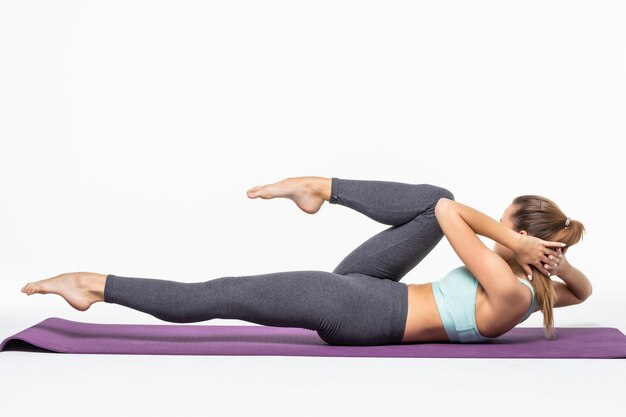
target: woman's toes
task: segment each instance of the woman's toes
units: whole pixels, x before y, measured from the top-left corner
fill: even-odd
[[[48,290],[48,286],[46,282],[38,282],[40,281],[36,282],[29,283],[22,288],[22,292],[26,293],[27,295],[31,295],[35,293],[39,293],[46,294]]]
[[[258,195],[258,187],[253,187],[247,191],[247,196],[250,198],[256,198]]]
[[[39,283],[41,284],[37,284],[32,287],[32,293],[35,293],[46,294],[47,292],[46,284],[44,283]]]
[[[259,197],[264,199],[268,199],[273,197],[276,195],[275,194],[272,190],[272,185],[271,184],[269,185],[255,186],[247,192],[249,198],[255,198]]]

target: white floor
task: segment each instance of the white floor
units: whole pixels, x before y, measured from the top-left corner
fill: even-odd
[[[71,355],[49,353],[7,351],[0,354],[0,416],[114,416],[139,415],[162,416],[180,415],[193,416],[222,411],[230,415],[278,416],[363,415],[381,416],[396,413],[424,416],[464,416],[502,414],[509,416],[553,415],[586,416],[592,413],[604,416],[623,415],[623,382],[626,375],[626,361],[618,359],[587,360],[571,359],[431,359],[246,356]],[[579,319],[569,321],[562,310],[560,326],[609,326],[625,331],[623,308],[617,304],[605,306],[606,317],[613,317],[613,321],[581,323]],[[21,317],[17,320],[1,320],[0,333],[1,340],[41,320],[41,316]],[[52,315],[80,321],[80,313],[69,312],[64,315]],[[539,326],[541,316],[537,314],[529,319],[528,326]],[[137,320],[120,320],[113,314],[110,322],[132,322]],[[159,323],[154,319],[146,319],[146,323]],[[622,313],[609,316],[610,310]]]
[[[4,416],[48,415],[57,416],[129,416],[136,415],[165,416],[178,415],[193,416],[215,412],[225,412],[229,415],[281,416],[360,415],[388,415],[394,413],[425,416],[501,414],[511,416],[561,415],[574,416],[603,415],[623,415],[623,381],[626,374],[626,360],[546,360],[376,359],[352,358],[207,356],[203,357],[103,355],[70,355],[11,352],[0,356],[2,373],[0,414]]]

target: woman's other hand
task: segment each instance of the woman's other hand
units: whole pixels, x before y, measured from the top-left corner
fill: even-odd
[[[544,268],[549,270],[551,276],[552,275],[563,276],[566,272],[571,266],[567,260],[565,256],[565,252],[560,248],[557,249],[558,255],[556,256],[551,255],[547,257],[549,258],[549,264],[544,264]]]
[[[514,256],[527,275],[532,276],[532,270],[530,265],[534,265],[540,272],[547,276],[555,273],[553,268],[558,268],[560,256],[558,251],[551,248],[562,248],[565,244],[561,242],[546,241],[530,235],[519,234],[518,244],[513,250]],[[547,270],[544,266],[551,266]]]

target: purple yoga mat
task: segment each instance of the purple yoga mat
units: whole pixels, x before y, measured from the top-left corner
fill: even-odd
[[[292,356],[359,357],[405,357],[477,358],[626,358],[626,336],[618,329],[609,327],[577,328],[556,327],[556,340],[545,340],[542,327],[525,327],[515,328],[500,337],[481,343],[464,344],[454,343],[424,343],[371,346],[335,346],[326,344],[315,331],[297,328],[254,325],[144,325],[84,323],[52,317],[5,339],[0,345],[0,351],[11,350],[70,353],[186,355],[259,355]]]

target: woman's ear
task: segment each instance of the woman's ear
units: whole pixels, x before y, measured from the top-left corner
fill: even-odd
[[[524,230],[520,230],[522,231],[517,232],[523,235],[527,235],[527,232]]]

